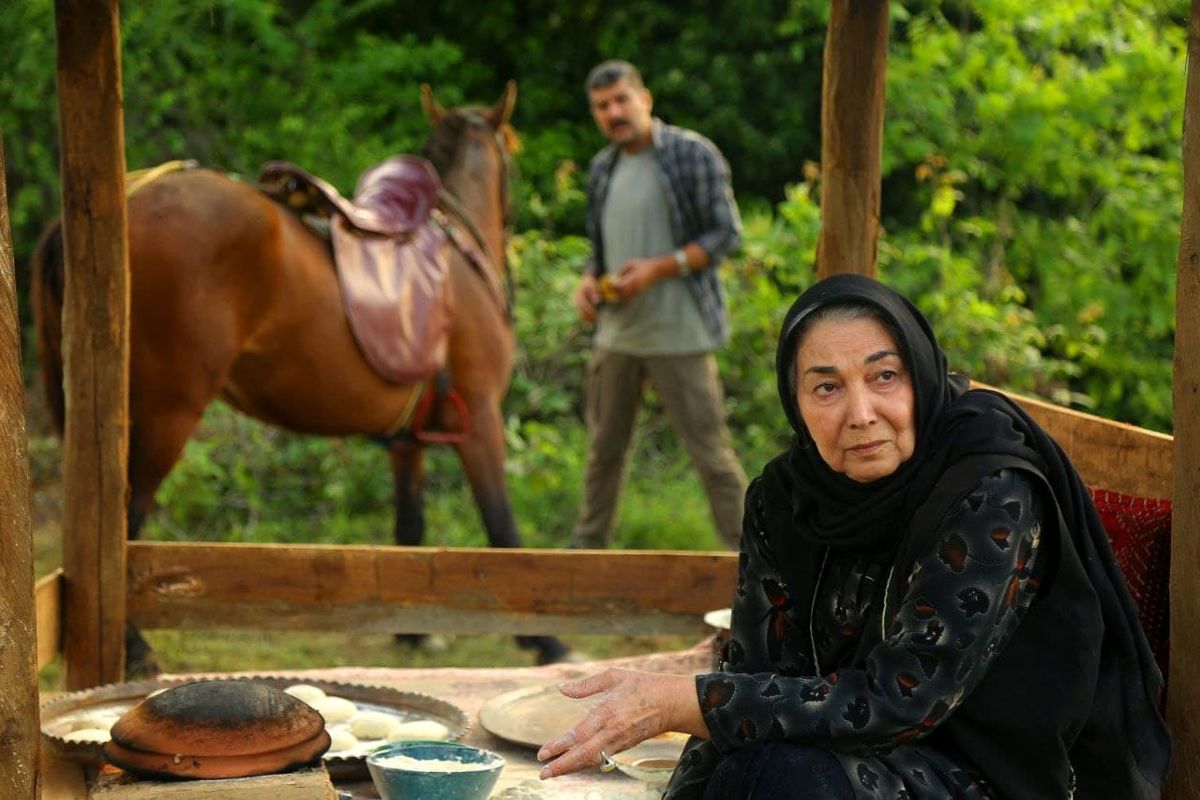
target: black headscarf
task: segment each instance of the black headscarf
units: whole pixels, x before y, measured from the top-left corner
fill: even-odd
[[[967,389],[966,381],[949,373],[946,358],[923,315],[902,296],[871,278],[840,274],[817,283],[794,302],[782,325],[776,364],[780,400],[796,434],[789,449],[767,465],[762,478],[766,535],[786,572],[797,607],[808,608],[816,587],[815,567],[824,548],[854,549],[898,576],[882,606],[896,610],[912,563],[928,548],[941,516],[984,476],[1001,468],[1020,469],[1037,479],[1058,518],[1045,522],[1051,541],[1043,548],[1041,589],[1025,620],[985,679],[943,724],[942,736],[990,779],[1005,798],[1047,797],[1045,772],[1075,770],[1081,798],[1156,798],[1170,755],[1169,736],[1156,706],[1163,684],[1098,514],[1081,479],[1062,449],[1020,407],[999,393]],[[913,383],[916,438],[912,455],[892,475],[862,484],[830,469],[812,443],[798,409],[794,383],[794,360],[803,323],[814,311],[837,304],[872,308],[892,334]],[[1075,708],[1061,699],[1078,691],[1080,680],[1093,682]],[[860,661],[879,638],[866,637],[857,652]],[[1040,706],[1031,718],[1016,697]],[[1100,654],[1098,675],[1095,657],[1078,651],[1091,647]]]

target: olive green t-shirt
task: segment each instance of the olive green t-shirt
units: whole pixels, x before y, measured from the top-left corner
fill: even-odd
[[[713,351],[715,345],[688,284],[689,278],[671,277],[657,281],[637,297],[600,308],[595,340],[596,345],[610,351],[636,356],[690,354]],[[628,259],[654,257],[674,251],[677,246],[672,237],[668,201],[658,173],[653,148],[649,147],[633,155],[621,153],[614,168],[601,218],[601,231],[607,268],[614,277]]]

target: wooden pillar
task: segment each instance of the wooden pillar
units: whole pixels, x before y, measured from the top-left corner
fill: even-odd
[[[1200,588],[1196,582],[1200,571],[1200,373],[1196,372],[1200,357],[1200,0],[1192,0],[1188,39],[1187,74],[1183,127],[1183,207],[1177,269],[1176,329],[1174,361],[1174,451],[1175,467],[1170,590],[1170,669],[1168,693],[1168,722],[1175,743],[1168,795],[1173,799],[1200,797],[1200,718],[1200,664],[1194,656],[1200,646]]]
[[[64,652],[68,689],[78,689],[122,679],[124,669],[126,496],[128,432],[128,270],[124,181],[125,165],[120,58],[118,0],[56,0],[57,72],[60,124],[63,228],[66,261],[63,336],[65,396],[63,552],[65,583]]]
[[[4,720],[4,731],[0,738],[0,798],[37,798],[37,766],[39,738],[35,616],[33,588],[33,550],[30,516],[30,486],[20,345],[21,340],[14,263],[7,203],[3,142],[0,138],[0,488],[0,620],[5,621],[0,627],[0,720]]]
[[[851,272],[874,276],[876,271],[876,253],[881,197],[881,165],[889,17],[888,0],[833,0],[824,51],[822,99],[821,200],[822,223],[817,252],[818,277],[826,277],[834,273]]]

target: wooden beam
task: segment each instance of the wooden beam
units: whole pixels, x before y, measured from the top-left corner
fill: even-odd
[[[39,671],[51,663],[62,651],[62,614],[63,604],[62,597],[64,589],[63,572],[60,568],[38,580],[34,588],[37,629],[37,667]]]
[[[162,780],[144,779],[133,781],[123,771],[101,773],[90,788],[87,800],[335,800],[346,795],[335,790],[328,770],[321,766],[314,766],[286,773],[262,775],[246,778],[191,780]]]
[[[212,544],[132,542],[129,546],[129,617],[141,627],[324,630],[379,632],[512,633],[516,634],[587,633],[627,634],[698,633],[703,612],[730,605],[736,578],[737,554],[660,551],[604,551],[456,548]]]
[[[63,230],[66,263],[63,342],[65,390],[63,560],[66,579],[64,656],[68,689],[79,689],[123,678],[123,660],[128,410],[128,275],[124,180],[125,166],[119,38],[118,0],[56,0],[57,81],[60,123]]]
[[[888,0],[832,0],[824,53],[822,96],[821,201],[822,222],[817,251],[818,276],[823,278],[836,273],[849,272],[875,276],[881,196],[881,167],[889,19]]]
[[[1035,420],[1063,446],[1075,466],[1089,486],[1139,497],[1158,499],[1170,497],[1172,493],[1175,444],[1171,436],[1062,407],[1040,400],[1005,392],[1022,406]],[[975,382],[976,387],[995,389]]]
[[[1167,794],[1173,798],[1200,797],[1200,686],[1200,663],[1191,657],[1200,647],[1200,587],[1196,586],[1200,569],[1200,375],[1196,372],[1200,357],[1200,147],[1200,0],[1192,0],[1188,37],[1187,75],[1183,127],[1183,204],[1178,258],[1174,382],[1175,467],[1170,590],[1170,628],[1171,658],[1167,716],[1175,747]]]
[[[15,271],[6,190],[6,175],[3,143],[0,139],[0,488],[0,672],[0,720],[4,720],[0,744],[0,798],[36,798],[40,732],[38,724],[38,697],[35,616],[33,598],[33,549],[30,510],[31,492],[25,419],[25,405]]]

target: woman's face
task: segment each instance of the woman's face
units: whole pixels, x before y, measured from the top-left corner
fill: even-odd
[[[834,470],[858,482],[870,482],[890,475],[913,454],[915,442],[914,395],[910,376],[889,331],[877,319],[866,317],[850,321],[826,320],[815,323],[800,342],[796,357],[798,410],[821,457]]]

